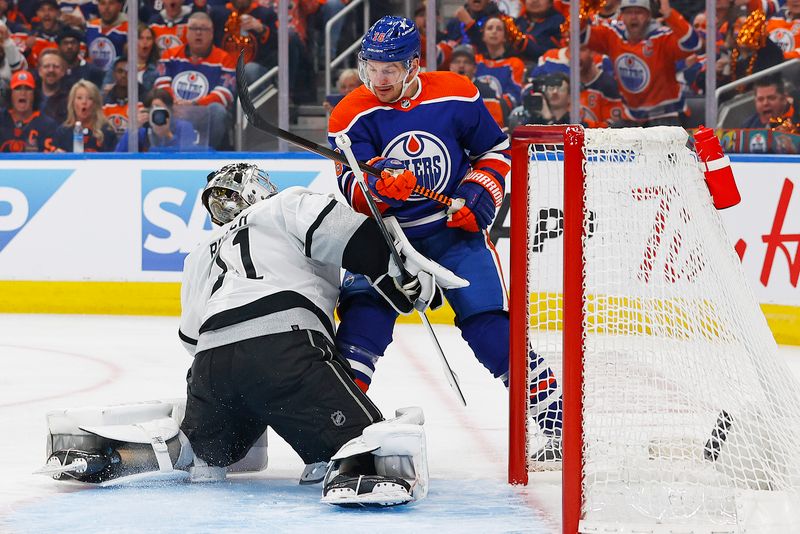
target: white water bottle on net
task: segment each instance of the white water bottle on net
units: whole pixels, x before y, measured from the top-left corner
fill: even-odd
[[[511,483],[527,483],[533,454],[547,437],[539,428],[560,428],[531,418],[530,401],[539,386],[537,372],[530,372],[531,350],[553,371],[563,394],[563,519],[565,532],[691,532],[695,533],[796,532],[800,523],[800,386],[777,353],[776,343],[743,274],[741,266],[714,207],[694,152],[686,147],[688,134],[680,128],[592,130],[572,127],[519,127],[512,136],[511,227],[511,441],[509,476]]]

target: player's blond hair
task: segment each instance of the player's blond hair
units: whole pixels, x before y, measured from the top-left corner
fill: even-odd
[[[74,101],[78,90],[82,88],[87,91],[93,104],[92,121],[90,125],[84,125],[82,126],[90,128],[98,143],[102,145],[104,138],[102,128],[106,125],[107,121],[102,109],[102,101],[98,87],[90,81],[82,79],[76,82],[71,89],[68,96],[68,103],[67,118],[63,125],[70,127],[74,127],[76,120]]]

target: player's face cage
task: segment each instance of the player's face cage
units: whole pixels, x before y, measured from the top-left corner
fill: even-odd
[[[228,165],[208,176],[208,183],[203,194],[203,202],[210,214],[213,222],[219,225],[223,225],[231,221],[246,208],[277,193],[278,189],[271,181],[267,172],[253,165],[241,163]]]

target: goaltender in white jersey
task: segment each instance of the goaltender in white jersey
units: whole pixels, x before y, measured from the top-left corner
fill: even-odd
[[[195,358],[187,376],[187,396],[184,417],[179,409],[153,422],[154,406],[134,405],[122,409],[94,408],[59,412],[50,425],[51,454],[43,473],[85,482],[107,484],[130,478],[169,478],[182,471],[194,482],[223,479],[227,467],[241,463],[270,427],[288,443],[308,465],[328,461],[321,501],[336,505],[389,506],[421,499],[427,494],[428,479],[422,411],[416,407],[398,410],[395,418],[387,421],[355,383],[348,362],[335,349],[333,311],[339,292],[340,268],[363,274],[400,314],[426,308],[438,293],[433,282],[437,278],[451,288],[467,283],[413,250],[397,226],[391,226],[407,272],[402,285],[389,276],[391,251],[375,220],[357,213],[332,197],[293,187],[279,193],[266,172],[247,164],[233,164],[209,175],[202,199],[214,222],[221,226],[186,257],[181,296],[180,339]]]
[[[229,224],[218,228],[186,257],[181,292],[182,310],[180,336],[191,354],[251,337],[301,329],[320,332],[332,342],[334,334],[333,311],[339,294],[340,266],[345,248],[364,220],[331,196],[316,194],[302,188],[293,187],[280,192],[266,202],[260,202],[245,210]]]

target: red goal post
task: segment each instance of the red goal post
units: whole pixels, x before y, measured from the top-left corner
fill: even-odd
[[[561,382],[564,399],[563,456],[563,502],[564,532],[577,531],[580,512],[582,435],[581,428],[582,396],[582,369],[583,351],[580,326],[583,320],[582,294],[583,274],[581,267],[582,237],[583,219],[584,204],[583,165],[584,128],[576,125],[562,126],[522,126],[515,129],[511,137],[512,167],[511,171],[512,191],[528,191],[528,176],[529,146],[534,143],[563,145],[565,191],[564,214],[564,324],[578,327],[563,329],[565,355]],[[525,307],[511,304],[510,309],[510,362],[509,366],[510,424],[508,479],[511,484],[528,484],[527,418],[529,393],[527,371],[528,350],[527,345],[528,316]],[[528,302],[529,296],[528,280],[527,235],[530,226],[527,194],[511,194],[510,263],[510,303]]]
[[[541,391],[542,362],[557,380],[563,397],[562,460],[562,516],[564,533],[605,532],[781,533],[796,530],[800,517],[800,384],[782,359],[709,194],[694,151],[687,147],[688,133],[677,127],[584,130],[580,125],[518,127],[511,135],[509,439],[508,481],[527,485],[529,473],[538,469],[530,455],[553,428],[539,429],[541,411],[529,413],[530,397]]]

